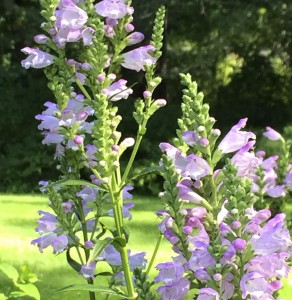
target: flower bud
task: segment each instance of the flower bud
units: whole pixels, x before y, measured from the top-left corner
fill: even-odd
[[[151,92],[146,90],[146,91],[143,92],[143,97],[145,98],[149,98],[153,95],[152,94]]]
[[[168,102],[164,99],[157,99],[157,101],[156,99],[154,103],[159,107],[164,107],[167,103]]]
[[[121,142],[120,146],[127,147],[125,148],[132,147],[135,143],[135,139],[133,138],[126,138]]]
[[[75,144],[79,145],[83,144],[84,138],[82,136],[76,135],[73,141],[74,141]]]
[[[193,229],[191,226],[184,226],[183,228],[183,232],[188,235],[192,233]]]
[[[203,147],[207,147],[209,144],[209,140],[206,138],[201,138],[199,141],[200,145]]]
[[[109,79],[114,80],[116,79],[116,75],[114,73],[110,73],[108,76]]]
[[[97,80],[100,82],[103,82],[105,79],[105,75],[104,74],[100,74],[97,76]]]
[[[93,248],[94,244],[92,241],[85,241],[84,246],[88,249],[89,249]]]
[[[120,147],[117,145],[112,145],[112,148],[111,146],[112,151],[117,152],[118,152]]]
[[[213,279],[216,281],[221,281],[222,279],[222,275],[218,273],[217,273],[213,275]]]
[[[219,137],[221,135],[221,131],[218,129],[213,129],[211,132],[211,134],[215,137]]]
[[[200,125],[197,129],[198,132],[204,132],[205,131],[205,127],[201,125],[201,127]]]
[[[239,229],[241,226],[241,222],[237,221],[233,221],[232,223],[232,227],[235,229]]]
[[[127,32],[131,32],[134,31],[135,27],[131,24],[129,23],[124,26],[126,27],[124,27]]]
[[[38,34],[40,35],[36,35],[34,38],[34,41],[39,44],[46,44],[49,39],[46,35],[42,34]]]
[[[245,249],[246,245],[246,241],[244,239],[238,238],[234,240],[232,244],[233,244],[234,248],[238,251],[241,251]]]

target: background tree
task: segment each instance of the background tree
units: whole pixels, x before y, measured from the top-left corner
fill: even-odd
[[[167,0],[163,1],[151,0],[145,1],[133,0],[133,4],[140,18],[135,25],[136,29],[146,33],[149,38],[156,8],[163,4],[168,8],[165,53],[160,68],[164,81],[164,85],[157,96],[167,98],[169,105],[158,113],[149,124],[157,130],[148,130],[153,134],[146,137],[140,157],[142,165],[159,156],[158,142],[172,136],[176,126],[175,121],[179,111],[181,95],[178,72],[188,72],[197,80],[207,99],[211,104],[212,114],[218,121],[219,125],[228,128],[241,117],[249,117],[249,126],[262,130],[264,126],[269,125],[280,131],[289,124],[292,111],[292,67],[291,63],[292,45],[292,3],[282,0],[275,1],[263,0]],[[46,178],[46,173],[55,171],[46,149],[41,144],[41,137],[36,128],[38,123],[33,117],[43,110],[43,102],[52,99],[44,79],[36,69],[26,73],[20,66],[20,62],[24,57],[20,51],[22,47],[34,45],[30,37],[41,32],[39,28],[40,20],[38,0],[19,1],[2,0],[0,4],[0,94],[1,99],[0,114],[0,169],[1,191],[17,191],[21,192],[34,190],[38,180]],[[130,115],[124,125],[130,133],[135,131]],[[135,88],[137,96],[143,92],[137,84]],[[133,105],[133,101],[128,101],[127,105]]]

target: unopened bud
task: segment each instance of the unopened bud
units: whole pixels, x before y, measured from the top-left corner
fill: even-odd
[[[124,27],[127,32],[131,32],[134,31],[135,27],[131,24],[129,23],[124,26],[126,27]]]
[[[83,144],[84,138],[82,136],[76,135],[73,141],[74,141],[75,144],[79,145]]]
[[[104,74],[100,74],[97,76],[97,80],[100,82],[103,82],[105,79],[105,75]]]
[[[116,79],[116,75],[114,73],[110,73],[108,76],[109,79],[114,80]]]
[[[200,145],[203,147],[207,147],[209,144],[209,140],[206,138],[201,138],[199,141]]]
[[[211,134],[215,137],[219,137],[221,135],[221,131],[218,129],[213,129],[211,132]]]
[[[105,167],[106,165],[106,161],[103,160],[99,162],[99,164],[101,167]]]
[[[200,125],[197,129],[198,132],[204,132],[205,131],[205,127],[201,125],[201,127]]]
[[[149,98],[153,95],[152,94],[151,92],[146,90],[146,91],[143,92],[143,97],[145,98]]]
[[[167,102],[165,99],[159,99],[155,100],[155,102],[158,107],[162,107],[166,106]]]
[[[122,146],[127,147],[125,148],[132,147],[135,143],[135,139],[133,138],[126,138],[121,142],[120,146]]]
[[[49,39],[46,35],[42,34],[38,34],[40,35],[36,35],[34,38],[34,41],[39,44],[46,44]]]
[[[213,279],[216,281],[221,281],[222,279],[222,275],[218,273],[217,273],[213,275]]]

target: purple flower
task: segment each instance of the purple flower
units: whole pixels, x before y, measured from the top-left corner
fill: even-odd
[[[154,278],[155,283],[156,282],[162,282],[166,284],[167,285],[171,285],[179,281],[182,277],[184,273],[184,267],[180,264],[182,263],[174,262],[168,262],[166,263],[161,263],[156,266],[156,269],[160,270],[159,271],[159,275]]]
[[[205,200],[191,188],[183,184],[180,183],[176,185],[179,189],[179,193],[178,196],[185,201],[189,201],[196,204],[200,204],[202,200]]]
[[[147,260],[145,258],[146,252],[141,252],[129,256],[130,269],[133,270],[136,268],[139,268],[144,269],[146,266]]]
[[[80,274],[82,274],[85,279],[94,278],[94,274],[95,270],[96,262],[90,262],[92,263],[82,265],[80,272]]]
[[[232,157],[231,161],[238,169],[237,176],[243,177],[244,176],[249,176],[255,174],[256,171],[260,163],[260,162],[259,158],[255,156],[253,152],[249,152],[250,149],[254,146],[255,142],[256,141],[250,141],[244,146]]]
[[[290,256],[290,254],[286,252],[281,252],[279,253],[272,253],[268,255],[258,255],[252,258],[244,267],[247,272],[257,272],[263,275],[264,277],[269,278],[277,277],[278,278],[288,277],[290,271],[290,267],[288,266],[286,261]]]
[[[147,45],[149,46],[143,46],[123,54],[124,61],[122,64],[122,66],[128,69],[134,70],[138,72],[141,70],[145,71],[144,65],[145,67],[145,65],[149,66],[152,65],[156,63],[156,58],[152,57],[148,52],[155,51],[155,48],[151,45]]]
[[[199,295],[197,298],[197,300],[220,300],[218,292],[211,288],[201,288],[199,291],[200,294]]]
[[[107,261],[110,265],[116,266],[120,266],[122,263],[120,253],[116,250],[114,246],[110,244],[105,248],[98,258],[98,260],[103,260]]]
[[[134,189],[134,187],[130,185],[128,185],[124,187],[122,191],[123,199],[123,201],[130,199],[134,198],[133,197],[133,195],[128,192]]]
[[[285,214],[277,214],[274,218],[270,220],[265,224],[263,228],[252,237],[250,241],[249,241],[255,254],[260,255],[267,255],[272,253],[286,251],[292,245],[288,229],[284,227],[285,225],[284,218],[285,220]]]
[[[62,203],[62,206],[64,210],[64,213],[73,213],[74,203],[72,200],[68,200],[68,201]]]
[[[133,93],[133,91],[132,89],[127,87],[126,85],[127,81],[123,79],[120,79],[112,84],[107,88],[102,90],[102,93],[108,96],[110,101],[117,101],[122,99],[126,99],[130,96],[129,95]]]
[[[285,185],[286,183],[287,189],[288,187],[291,191],[292,189],[292,169],[290,169],[288,173],[287,172],[286,176],[284,180]]]
[[[198,180],[203,177],[210,174],[211,170],[211,169],[207,162],[202,158],[194,154],[191,154],[186,158],[188,162],[185,169],[182,173],[183,176],[188,176],[195,180]]]
[[[252,273],[248,273],[243,276],[240,282],[240,287],[242,291],[242,298],[245,299],[249,294],[251,297],[251,299],[264,299],[263,296],[267,294],[271,294],[275,291],[282,287],[277,284],[277,282],[276,284],[272,281],[273,282],[268,282],[266,278],[261,274],[256,272],[250,272]]]
[[[58,29],[62,29],[67,28],[74,30],[82,28],[86,23],[88,19],[88,17],[87,13],[76,5],[73,1],[67,0],[61,0],[58,6],[59,9],[55,11],[56,19],[55,25]]]
[[[129,14],[133,14],[134,10],[133,8],[124,3],[127,1],[123,0],[104,0],[102,1],[101,1],[97,4],[95,6],[96,13],[100,15],[100,16],[107,17],[113,19],[120,19],[124,17],[125,15]]]
[[[263,134],[264,136],[270,140],[275,141],[282,139],[283,139],[280,133],[279,133],[272,128],[270,127],[266,127],[266,131]]]
[[[185,296],[189,290],[190,286],[190,284],[189,280],[185,278],[181,278],[180,280],[171,285],[162,286],[157,289],[158,293],[162,294],[161,295],[160,299],[163,300],[181,300],[185,299]]]
[[[43,249],[47,248],[48,246],[52,246],[53,248],[53,253],[55,254],[63,252],[68,245],[69,240],[68,239],[67,235],[63,234],[59,235],[59,236],[55,233],[50,233],[50,234],[43,236],[39,237],[38,239],[34,239],[31,243],[32,244],[37,244],[38,247],[41,253],[42,251],[43,253]]]
[[[192,146],[196,144],[199,140],[199,136],[193,131],[186,131],[182,134],[182,138],[185,143],[190,146]]]
[[[229,153],[234,152],[240,149],[246,145],[248,143],[249,139],[255,139],[256,137],[254,133],[250,132],[240,131],[245,126],[247,122],[247,118],[243,118],[245,119],[240,119],[240,121],[235,125],[230,130],[220,143],[218,147],[223,153]]]
[[[128,41],[127,45],[133,45],[139,43],[144,40],[145,37],[143,33],[139,32],[135,32],[131,33],[131,34],[127,36],[127,41]]]
[[[26,69],[31,68],[29,67],[40,69],[38,68],[43,68],[48,66],[54,63],[54,56],[51,55],[38,49],[31,48],[27,47],[24,48],[20,50],[27,55],[29,55],[26,59],[21,61],[22,66]]]
[[[43,215],[38,221],[38,226],[36,229],[36,231],[40,234],[41,234],[49,232],[53,232],[57,227],[58,220],[57,220],[56,216],[51,214],[52,213],[45,212],[41,210],[40,210],[37,212],[41,215]]]
[[[56,254],[63,252],[68,245],[69,239],[68,241],[68,236],[64,234],[62,234],[58,236],[52,241],[53,253]]]

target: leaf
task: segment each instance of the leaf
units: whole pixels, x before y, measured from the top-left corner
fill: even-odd
[[[67,261],[71,267],[79,273],[81,269],[81,267],[82,267],[80,263],[77,262],[73,259],[72,258],[70,255],[70,248],[66,251],[66,255]]]
[[[125,295],[107,287],[91,285],[85,285],[79,284],[81,285],[71,285],[63,288],[52,293],[55,294],[71,291],[87,291],[87,292],[91,291],[91,292],[107,294],[114,296],[118,296],[123,299],[127,299],[127,297]]]
[[[17,270],[12,266],[9,264],[5,263],[1,263],[0,266],[0,271],[2,271],[7,277],[15,282],[18,280],[19,274]]]
[[[121,237],[117,237],[112,240],[112,244],[116,249],[116,250],[120,252],[122,247],[123,249],[126,245],[127,244],[125,239]]]
[[[96,185],[88,181],[79,179],[67,179],[69,180],[64,180],[58,181],[53,184],[55,187],[55,185],[66,186],[85,186],[91,187],[99,190],[107,192],[107,190],[98,185]]]
[[[36,286],[32,284],[28,283],[30,284],[15,284],[24,294],[33,298],[37,300],[40,300],[40,294]]]
[[[93,250],[94,251],[92,251],[87,263],[90,263],[96,259],[101,253],[105,248],[108,245],[113,241],[110,239],[106,239],[104,240],[97,240],[96,244],[95,242],[95,246]]]
[[[153,167],[147,168],[143,170],[129,179],[129,182],[136,180],[140,178],[148,175],[155,174],[162,176],[163,176],[163,168],[160,166],[157,166]]]
[[[0,296],[0,300],[4,300],[8,299],[6,295],[5,297],[5,294],[1,293]]]

